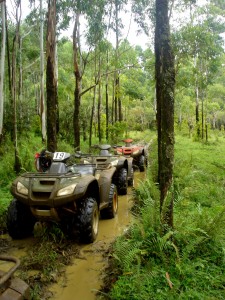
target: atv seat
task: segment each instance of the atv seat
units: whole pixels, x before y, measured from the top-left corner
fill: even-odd
[[[110,154],[108,150],[104,150],[104,149],[100,151],[100,155],[107,156],[112,156],[111,152]]]

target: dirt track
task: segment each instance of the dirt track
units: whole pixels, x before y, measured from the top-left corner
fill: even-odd
[[[44,299],[59,300],[92,300],[96,299],[96,293],[100,288],[102,284],[102,279],[104,270],[107,265],[107,255],[105,255],[114,239],[126,230],[132,220],[130,209],[132,205],[132,188],[128,188],[128,194],[125,196],[119,196],[119,209],[116,218],[109,220],[100,220],[99,227],[99,233],[97,239],[93,244],[87,245],[75,245],[78,251],[78,255],[75,255],[72,259],[72,264],[66,267],[65,272],[63,272],[61,277],[56,279],[57,282],[51,286],[47,288],[47,292]],[[7,250],[7,255],[13,255],[19,258],[23,257],[26,253],[27,249],[31,247],[35,242],[35,238],[32,237],[28,239],[16,241],[10,241],[10,246],[7,245],[8,237],[7,236],[1,236],[1,243]],[[143,180],[145,173],[135,172],[135,186],[137,185],[139,180]],[[7,264],[0,263],[0,269],[7,269]]]

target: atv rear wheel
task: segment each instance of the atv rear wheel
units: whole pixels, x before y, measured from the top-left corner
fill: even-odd
[[[7,227],[9,235],[14,239],[21,239],[31,235],[33,231],[36,220],[32,214],[29,207],[26,205],[20,202],[16,199],[13,199],[10,204],[8,208],[7,217]]]
[[[101,215],[103,218],[107,218],[110,219],[115,217],[117,213],[118,209],[118,197],[117,188],[115,184],[111,184],[109,195],[109,198],[108,203],[109,201],[108,207],[104,209],[101,211]]]
[[[88,197],[79,203],[79,211],[77,217],[77,225],[79,234],[79,238],[81,242],[88,243],[92,243],[97,237],[98,232],[99,216],[99,210],[97,202],[95,199],[96,198]]]
[[[125,168],[121,168],[119,171],[117,184],[118,192],[119,195],[126,195],[127,193],[128,180],[127,177],[127,170]]]
[[[139,158],[138,164],[140,172],[144,172],[145,170],[145,159],[144,155],[141,155]]]

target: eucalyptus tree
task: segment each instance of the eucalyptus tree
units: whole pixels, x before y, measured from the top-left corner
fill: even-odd
[[[94,72],[92,75],[94,79],[93,96],[93,102],[92,106],[90,122],[89,141],[89,146],[91,146],[92,140],[92,129],[95,113],[96,107],[96,98],[98,99],[97,108],[97,114],[98,134],[99,142],[100,144],[102,139],[101,118],[102,107],[103,93],[103,77],[104,69],[103,71],[104,66],[103,61],[104,63],[105,58],[104,56],[109,46],[109,44],[105,41],[104,37],[105,29],[106,31],[106,26],[104,18],[106,12],[105,11],[106,1],[98,1],[98,5],[94,4],[91,9],[91,14],[90,12],[86,14],[88,25],[89,23],[89,28],[87,34],[87,44],[93,48],[93,50],[90,56],[89,62],[91,63],[93,60],[93,68]]]
[[[45,142],[46,140],[46,106],[45,102],[44,83],[44,38],[44,15],[43,4],[43,0],[40,0],[40,107],[41,123],[42,141]]]
[[[4,105],[4,81],[5,61],[5,55],[6,35],[6,28],[5,9],[5,1],[3,1],[0,3],[1,13],[1,19],[2,17],[1,24],[2,31],[1,36],[1,40],[0,67],[0,145],[1,143],[3,129],[3,125]]]
[[[170,28],[169,19],[171,15],[172,7],[169,7],[169,0],[161,0],[151,1],[139,0],[137,1],[132,1],[132,8],[135,13],[136,20],[149,36],[151,35],[150,29],[155,25],[155,36],[154,40],[155,50],[155,72],[156,88],[157,110],[157,121],[158,143],[158,178],[160,193],[160,212],[163,224],[172,227],[173,225],[173,195],[169,192],[173,182],[174,147],[174,96],[175,80],[174,57],[170,36]]]
[[[86,66],[88,62],[89,50],[83,55],[81,47],[80,19],[82,15],[84,17],[88,20],[87,24],[87,37],[86,41],[87,45],[91,48],[102,38],[102,15],[104,12],[103,8],[105,4],[105,0],[99,1],[84,1],[80,0],[75,2],[73,0],[71,3],[73,6],[74,15],[73,40],[73,67],[75,79],[74,102],[74,113],[73,117],[74,133],[74,148],[78,150],[80,149],[80,111],[81,99],[82,95],[91,89],[95,87],[98,82],[94,82],[93,85],[82,90],[82,79]],[[90,39],[91,35],[88,35],[95,28],[95,33],[99,33],[94,35],[95,39],[94,41]]]
[[[47,101],[47,111],[48,115],[47,120],[47,149],[52,152],[55,152],[57,148],[57,121],[58,116],[57,112],[58,110],[57,81],[56,58],[56,0],[48,0],[48,12],[47,25],[46,48],[46,58],[47,62],[46,73],[46,79]]]
[[[115,123],[117,120],[122,121],[123,118],[122,113],[122,106],[120,94],[120,78],[119,73],[120,75],[119,68],[119,55],[120,57],[119,50],[120,38],[121,34],[121,30],[123,27],[122,19],[119,17],[119,13],[123,10],[124,6],[125,5],[126,5],[128,1],[126,0],[113,0],[113,2],[114,8],[112,13],[113,19],[113,23],[112,21],[111,27],[115,33],[116,37],[115,59],[115,65],[116,69],[115,74],[115,103],[114,107],[115,111],[114,115],[115,119]]]
[[[139,47],[132,48],[129,42],[125,40],[121,44],[119,49],[121,54],[120,57],[120,65],[128,68],[120,68],[120,81],[121,99],[124,105],[122,111],[125,116],[124,119],[131,128],[139,128],[143,130],[147,128],[148,124],[152,123],[152,116],[155,120],[154,114],[151,114],[151,119],[147,120],[146,116],[150,116],[149,113],[154,107],[154,92],[155,88],[154,73],[154,65],[153,54],[150,50],[146,52]],[[135,110],[135,106],[141,109]],[[152,62],[149,66],[149,59]]]
[[[223,53],[222,40],[220,33],[224,31],[224,21],[220,16],[222,15],[222,11],[215,7],[215,3],[220,3],[217,1],[208,1],[210,2],[202,7],[192,4],[191,3],[190,15],[185,24],[183,24],[174,31],[174,35],[173,44],[176,55],[176,62],[179,85],[182,89],[186,84],[184,79],[182,84],[181,77],[185,78],[189,77],[189,85],[192,85],[195,96],[195,120],[197,131],[197,135],[204,137],[204,100],[206,96],[206,89],[208,85],[212,83],[213,78],[218,70],[221,54]],[[191,63],[192,74],[188,73],[185,76],[183,65],[189,66]],[[185,70],[191,71],[190,68]],[[183,73],[184,76],[179,76]]]
[[[39,85],[40,87],[38,90],[37,97],[38,101],[37,108],[37,112],[40,116],[41,127],[42,141],[44,143],[46,142],[47,136],[46,119],[47,119],[46,115],[46,111],[45,88],[45,67],[44,52],[45,54],[44,32],[46,20],[45,15],[47,15],[44,6],[46,4],[44,0],[39,0],[38,3],[39,6],[34,8],[26,18],[28,24],[29,22],[33,28],[33,32],[34,31],[37,33],[39,31],[39,55],[38,60],[40,57],[40,76],[37,76],[38,79],[40,83]],[[35,4],[35,0],[30,0],[30,4]],[[36,28],[38,24],[39,29],[38,31],[38,28]]]
[[[168,6],[168,0],[156,0],[156,16],[155,39],[155,65],[156,87],[157,109],[157,119],[158,141],[158,176],[160,192],[160,209],[162,222],[170,227],[173,227],[173,196],[170,191],[173,181],[174,148],[174,94],[175,80],[174,57],[173,50],[171,46]]]
[[[221,125],[225,126],[225,124],[218,124],[218,117],[222,111],[223,112],[224,112],[225,106],[224,102],[225,96],[225,84],[221,84],[216,82],[214,84],[209,86],[207,89],[206,108],[206,116],[208,120],[209,123],[211,123],[212,129],[220,129]]]
[[[17,104],[18,93],[17,76],[17,61],[18,47],[20,31],[21,19],[21,1],[17,1],[16,3],[15,14],[15,32],[13,40],[12,53],[12,70],[11,77],[12,75],[11,86],[11,91],[13,107],[13,134],[14,150],[15,156],[14,169],[16,173],[19,173],[21,169],[21,164],[19,156],[18,146],[18,142],[17,121],[18,121],[17,116],[18,105]]]

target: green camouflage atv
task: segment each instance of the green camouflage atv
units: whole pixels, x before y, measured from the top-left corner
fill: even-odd
[[[121,193],[126,193],[127,187],[127,168],[126,161],[122,164],[115,164],[110,161],[110,157],[92,157],[92,161],[81,163],[74,163],[73,158],[75,156],[65,152],[58,152],[52,153],[44,151],[40,154],[36,155],[36,163],[38,171],[33,173],[29,172],[22,174],[12,183],[11,192],[14,197],[8,208],[7,221],[7,228],[10,236],[15,239],[23,238],[32,234],[34,227],[35,221],[57,222],[66,234],[79,237],[80,241],[87,243],[91,243],[96,239],[98,232],[99,215],[104,218],[114,218],[117,213],[118,207],[118,188]]]
[[[133,186],[134,180],[133,162],[133,158],[131,157],[124,157],[120,155],[117,155],[110,153],[111,146],[106,144],[107,145],[95,145],[91,147],[96,148],[100,150],[98,155],[82,154],[80,154],[83,159],[80,161],[84,163],[105,164],[103,163],[109,164],[116,167],[117,171],[114,176],[113,180],[117,187],[119,196],[120,195],[126,195],[127,193],[127,186]]]

